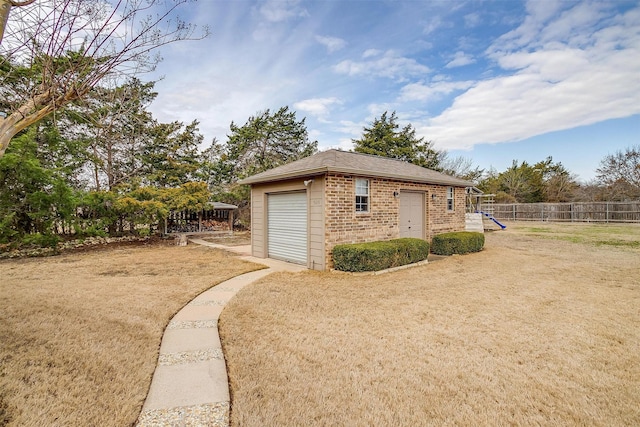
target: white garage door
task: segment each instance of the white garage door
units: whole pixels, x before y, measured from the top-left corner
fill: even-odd
[[[307,197],[306,192],[294,192],[296,193],[268,194],[268,257],[307,265]]]

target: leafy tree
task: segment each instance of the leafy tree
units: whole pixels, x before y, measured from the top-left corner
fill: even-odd
[[[298,122],[296,118],[296,113],[286,106],[273,113],[268,109],[250,117],[243,126],[239,126],[232,122],[230,126],[230,133],[227,144],[221,151],[219,172],[225,176],[224,181],[228,183],[233,183],[240,179],[308,156],[317,152],[317,142],[309,140],[304,118]]]
[[[5,31],[0,51],[0,97],[5,116],[0,116],[0,158],[4,154],[13,136],[64,106],[84,97],[107,77],[131,75],[154,69],[161,58],[153,53],[160,47],[177,41],[201,38],[208,34],[207,28],[201,36],[195,36],[195,27],[173,17],[175,10],[190,0],[175,0],[169,3],[162,0],[121,0],[114,2],[103,0],[52,0],[37,2],[14,10]],[[6,18],[9,10],[3,8],[0,17]],[[2,0],[1,6],[7,6],[7,0]],[[17,4],[17,0],[9,0],[9,4]]]
[[[240,211],[237,218],[242,222],[248,221],[249,187],[236,184],[239,179],[309,156],[317,152],[318,141],[310,141],[304,119],[298,120],[295,113],[285,106],[274,112],[267,109],[250,117],[244,125],[239,126],[232,121],[227,142],[221,143],[214,139],[211,144],[201,155],[201,167],[198,175],[200,179],[208,183],[215,199],[237,205]]]
[[[227,183],[225,180],[228,174],[222,160],[224,153],[224,146],[214,137],[210,146],[205,149],[199,154],[200,164],[200,168],[197,172],[197,177],[199,181],[206,182],[210,189],[219,188]]]
[[[87,170],[93,178],[94,188],[98,191],[103,189],[112,190],[125,183],[135,182],[164,187],[171,187],[193,180],[200,167],[200,159],[198,148],[202,141],[202,136],[199,132],[197,120],[186,126],[182,122],[164,123],[157,122],[146,109],[158,94],[153,91],[154,82],[144,83],[134,77],[112,89],[102,87],[94,88],[82,102],[67,108],[65,117],[70,117],[66,132],[69,136],[88,144],[88,155]]]
[[[554,164],[552,157],[548,157],[545,161],[538,162],[534,167],[534,171],[542,173],[543,191],[543,200],[546,202],[566,202],[574,200],[579,185],[576,176],[568,171],[560,162]]]
[[[171,210],[179,211],[186,210],[190,210],[199,211],[206,208],[211,198],[211,194],[206,183],[202,182],[187,182],[180,186],[181,187],[166,190],[163,196],[165,202]]]
[[[515,159],[510,167],[504,172],[500,174],[499,178],[500,184],[500,190],[512,197],[519,202],[538,202],[542,201],[541,177],[536,175],[534,168],[526,162],[519,164]]]
[[[483,177],[476,186],[486,194],[493,194],[497,195],[501,191],[500,188],[499,172],[495,168],[491,167],[484,175]],[[504,201],[500,200],[499,203],[507,203]]]
[[[113,191],[94,191],[82,193],[77,205],[78,216],[75,227],[75,233],[80,236],[88,235],[89,236],[103,236],[107,234],[114,235],[116,232],[119,215],[114,207],[119,195]]]
[[[597,171],[597,181],[608,189],[609,196],[609,200],[616,201],[636,200],[640,199],[640,145],[639,145],[605,156],[601,161]]]
[[[157,223],[168,214],[169,210],[166,204],[159,200],[162,191],[152,187],[137,188],[122,196],[116,199],[113,208],[130,227],[130,232],[137,233],[139,226],[145,225],[149,225],[150,228]]]
[[[574,176],[560,163],[554,163],[552,157],[548,158],[533,165],[526,162],[513,161],[511,167],[499,174],[494,170],[490,171],[480,183],[478,187],[486,193],[496,194],[496,201],[500,203],[514,203],[559,202],[573,200],[578,185]]]
[[[53,129],[42,130],[34,126],[17,137],[14,145],[0,161],[0,218],[2,218],[0,230],[0,240],[5,242],[18,239],[31,233],[51,234],[55,231],[63,232],[70,227],[74,214],[76,191],[68,184],[68,175],[72,174],[70,165],[61,166],[61,159],[51,157],[50,147],[56,147],[62,152],[72,151]]]
[[[101,87],[94,88],[85,99],[67,107],[65,116],[69,123],[66,132],[70,137],[88,144],[88,158],[87,167],[93,179],[93,186],[98,192],[105,187],[110,190],[122,183],[139,176],[143,166],[140,155],[150,136],[150,130],[155,124],[150,113],[145,110],[158,94],[153,91],[154,82],[144,83],[135,78],[131,78],[113,89]]]
[[[180,122],[164,123],[157,123],[150,131],[150,137],[140,157],[144,168],[144,178],[149,184],[161,187],[175,187],[193,180],[201,168],[200,159],[198,148],[204,138],[199,132],[197,120],[186,126]]]
[[[180,211],[184,210],[199,211],[205,208],[211,196],[206,183],[202,182],[186,182],[178,187],[172,188],[159,188],[148,186],[133,188],[115,200],[114,209],[130,226],[130,231],[135,233],[139,232],[139,227],[143,225],[149,225],[149,231],[164,218],[166,217],[170,210]]]
[[[352,140],[355,152],[382,156],[409,162],[424,167],[441,171],[441,165],[446,153],[434,149],[432,141],[426,141],[422,138],[417,138],[415,129],[409,124],[402,128],[397,122],[397,117],[395,111],[390,115],[385,111],[381,117],[374,120],[370,127],[365,127],[362,138]]]

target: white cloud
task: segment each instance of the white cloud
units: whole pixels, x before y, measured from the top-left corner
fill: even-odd
[[[348,121],[341,121],[335,130],[337,133],[332,133],[330,136],[325,133],[320,133],[313,137],[318,140],[320,150],[322,151],[330,149],[337,149],[347,151],[353,149],[352,139],[358,138],[362,136],[362,131],[364,124],[360,124]]]
[[[316,41],[325,46],[328,52],[332,53],[342,49],[347,45],[346,41],[342,39],[334,37],[316,36]]]
[[[305,17],[309,16],[308,12],[304,8],[300,6],[300,0],[265,0],[258,9],[261,16],[269,22],[275,23],[279,22],[283,22],[296,17]]]
[[[261,42],[265,42],[278,43],[288,33],[290,21],[297,19],[309,17],[309,13],[305,8],[300,5],[300,0],[265,0],[258,3],[252,10],[257,23],[252,33],[254,40]]]
[[[454,100],[453,104],[440,115],[417,127],[420,134],[436,141],[441,148],[464,149],[479,143],[494,143],[514,141],[546,133],[628,116],[640,113],[640,13],[637,9],[607,20],[609,26],[595,31],[591,30],[604,25],[594,26],[593,16],[600,16],[600,12],[589,12],[579,4],[554,18],[550,12],[554,4],[549,2],[533,2],[529,5],[531,13],[521,26],[496,42],[488,51],[501,67],[510,74],[479,82]],[[403,91],[404,96],[418,98],[429,95],[429,87],[407,85]]]
[[[445,68],[454,68],[463,66],[475,63],[477,61],[471,55],[465,54],[462,50],[455,53],[453,58],[450,62],[446,64]]]
[[[531,136],[638,113],[640,102],[640,5],[625,14],[616,15],[612,9],[630,9],[630,5],[590,7],[591,3],[544,1],[528,3],[529,17],[521,16],[521,25],[501,37],[485,28],[474,29],[454,28],[443,43],[442,37],[424,37],[417,25],[424,23],[419,16],[414,19],[411,37],[401,29],[387,35],[378,27],[349,41],[349,49],[359,54],[334,61],[327,74],[327,51],[341,46],[340,39],[324,36],[343,33],[332,32],[336,18],[327,11],[324,20],[301,22],[302,5],[319,16],[311,3],[286,2],[263,13],[248,2],[223,2],[228,9],[212,15],[212,28],[219,28],[218,33],[206,40],[182,44],[163,50],[164,61],[158,71],[169,76],[157,84],[158,98],[152,109],[155,117],[162,121],[198,119],[208,142],[214,136],[223,141],[232,120],[241,124],[258,111],[289,105],[307,115],[309,130],[323,147],[334,143],[348,149],[351,138],[360,138],[363,128],[384,111],[397,111],[399,117],[412,123],[419,133],[442,148],[469,148],[481,142],[497,143],[524,139]],[[444,58],[450,62],[465,58],[473,52],[476,65],[458,69],[450,68],[430,69],[428,59],[440,55],[443,50],[454,56]],[[408,38],[424,38],[435,44],[431,52],[418,41],[407,43]],[[396,50],[368,49],[382,44],[379,38],[385,38],[385,45],[396,46]],[[265,39],[258,44],[252,36],[257,29],[263,29]],[[478,51],[480,40],[490,43],[494,41],[481,57]],[[460,43],[462,32],[472,45],[467,47]],[[298,7],[298,12],[291,13],[289,6]],[[440,29],[446,28],[445,14]],[[337,53],[344,56],[347,48]]]
[[[558,0],[538,1],[540,0],[529,0],[526,6],[528,14],[523,23],[515,29],[503,35],[490,47],[489,51],[495,53],[501,51],[522,47],[535,42],[539,38],[541,30],[552,16],[558,16],[562,7],[562,2]]]
[[[197,119],[200,123],[200,129],[208,141],[215,137],[222,141],[226,140],[231,121],[243,125],[251,115],[269,108],[273,110],[290,104],[300,85],[295,76],[284,75],[278,67],[296,59],[284,57],[277,63],[272,63],[257,50],[245,47],[246,57],[233,57],[233,51],[218,56],[202,57],[209,64],[205,67],[181,67],[179,61],[172,61],[180,67],[171,74],[171,78],[160,80],[156,85],[158,96],[150,109],[158,120],[165,122],[176,120],[187,122]]]
[[[315,129],[310,129],[309,128],[308,133],[309,140],[314,141],[319,141],[324,135],[322,131]]]
[[[368,105],[367,106],[367,110],[369,114],[366,120],[369,122],[373,122],[374,119],[379,117],[385,112],[390,112],[395,110],[396,106],[392,104],[388,103],[373,103]]]
[[[309,99],[301,101],[294,103],[294,108],[298,110],[304,111],[322,120],[326,119],[330,112],[330,106],[342,104],[342,102],[340,99],[333,97],[328,98],[317,98]]]
[[[423,33],[424,35],[428,35],[432,33],[438,29],[443,25],[441,18],[437,16],[429,20],[424,26]]]
[[[380,55],[384,52],[383,51],[376,49],[368,49],[362,54],[362,58],[368,58]]]
[[[362,122],[356,122],[345,120],[339,122],[338,131],[345,134],[350,135],[355,138],[356,138],[362,135],[363,129],[368,123]]]
[[[477,26],[481,23],[482,19],[480,14],[476,12],[472,13],[471,13],[464,16],[465,26],[465,27],[470,28],[476,27]]]
[[[475,83],[471,81],[436,81],[429,84],[419,83],[411,83],[404,86],[401,90],[399,98],[399,102],[418,101],[426,102],[438,99],[445,95],[448,95],[455,91],[467,90]]]
[[[350,76],[367,76],[384,77],[404,81],[407,77],[423,76],[431,71],[428,67],[419,63],[415,59],[399,56],[396,52],[389,50],[384,53],[370,49],[365,52],[363,56],[364,61],[358,61],[346,60],[341,62],[334,67],[335,71],[341,74],[346,74]]]
[[[591,59],[586,51],[558,46],[558,48],[554,48],[547,50],[541,50],[529,53],[527,52],[519,52],[512,54],[508,54],[498,59],[498,61],[502,68],[506,70],[520,70],[524,73],[537,75],[542,81],[556,82],[560,82],[578,74],[580,70],[587,69],[591,66],[590,59]]]
[[[354,147],[353,142],[351,139],[345,138],[341,138],[338,143],[337,146],[333,146],[330,148],[334,148],[339,149],[343,151],[351,151]]]
[[[552,17],[555,16],[562,7],[562,0],[548,0],[543,2],[538,0],[528,0],[526,3],[526,8],[528,15],[523,26],[527,27],[532,23],[536,23],[536,25],[542,24]]]

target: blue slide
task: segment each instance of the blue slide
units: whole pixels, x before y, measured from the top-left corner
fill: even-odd
[[[507,228],[506,225],[505,225],[501,223],[491,215],[482,211],[479,211],[479,212],[498,225],[503,230]]]

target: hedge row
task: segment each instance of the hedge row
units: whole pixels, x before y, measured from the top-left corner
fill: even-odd
[[[436,235],[432,238],[432,253],[439,255],[463,254],[481,251],[484,245],[485,238],[483,233],[475,232],[453,232]]]
[[[336,245],[333,249],[333,257],[334,267],[336,270],[352,272],[375,271],[381,270],[413,263],[427,259],[429,252],[429,243],[425,240],[414,238],[401,238],[388,241],[381,241],[365,243]]]

